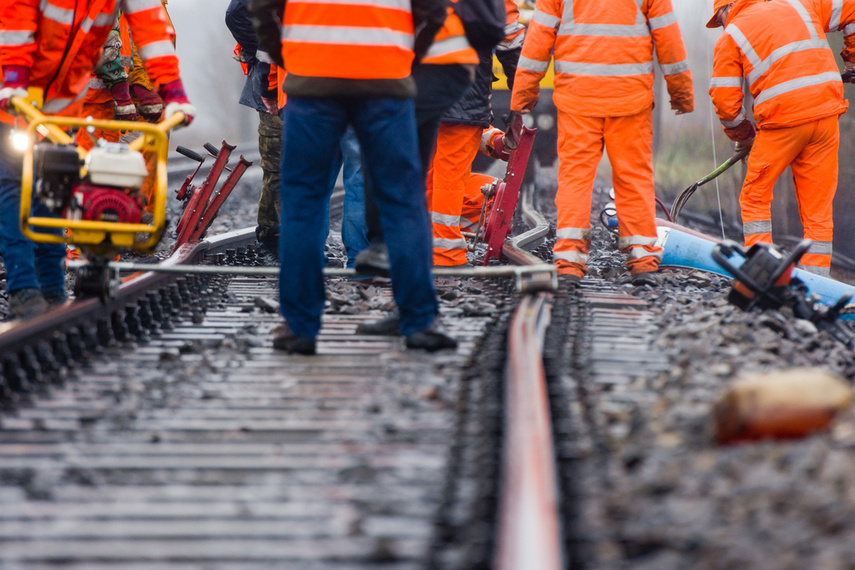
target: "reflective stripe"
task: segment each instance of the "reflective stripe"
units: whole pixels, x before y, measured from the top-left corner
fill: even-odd
[[[34,43],[35,39],[35,31],[22,31],[0,30],[0,45],[9,46],[20,46]]]
[[[369,7],[375,7],[397,9],[410,11],[410,2],[407,0],[288,0],[289,4],[327,4],[350,5],[359,5]]]
[[[648,19],[648,23],[651,30],[660,29],[676,23],[677,23],[677,18],[673,11],[667,14],[660,16]]]
[[[124,0],[123,3],[124,6],[123,13],[134,13],[163,6],[160,0]]]
[[[49,3],[46,3],[42,11],[42,16],[57,23],[70,26],[74,24],[74,11],[61,8]]]
[[[84,98],[88,92],[88,83],[74,99],[62,98],[53,99],[46,102],[43,108],[43,112],[46,114],[58,113],[70,105]]]
[[[561,228],[556,230],[556,235],[557,239],[562,239],[581,240],[590,241],[591,239],[592,233],[590,228]]]
[[[675,75],[684,72],[689,69],[689,65],[687,59],[677,63],[669,64],[660,64],[660,66],[664,75]]]
[[[746,119],[747,115],[745,110],[743,106],[740,111],[736,118],[732,121],[727,121],[721,120],[722,125],[727,128],[732,128],[736,127]]]
[[[521,34],[516,36],[509,41],[504,40],[496,46],[497,51],[508,51],[516,49],[520,47],[524,43],[525,35]]]
[[[840,28],[840,24],[842,9],[843,0],[832,0],[832,9],[829,20],[828,26],[826,31],[836,31]]]
[[[651,252],[640,247],[635,247],[630,249],[626,254],[628,260],[633,260],[651,257],[660,260],[663,258],[664,252],[661,248],[658,252]]]
[[[756,53],[746,37],[737,26],[733,24],[729,24],[725,29],[725,33],[731,36],[754,69],[762,65],[762,61]]]
[[[553,251],[553,256],[554,260],[558,260],[558,259],[573,263],[583,263],[583,264],[588,262],[589,256],[585,254],[575,251]]]
[[[107,89],[106,85],[102,80],[98,78],[93,77],[89,79],[88,86],[89,90],[98,90]]]
[[[436,42],[432,44],[427,52],[425,57],[433,57],[442,56],[471,47],[465,36],[453,36]]]
[[[710,88],[729,87],[734,87],[742,89],[743,85],[743,76],[735,77],[730,76],[728,77],[713,77],[710,82]]]
[[[451,239],[433,238],[433,246],[434,248],[450,250],[453,249],[466,249],[466,243],[465,239]]]
[[[142,47],[139,47],[139,54],[143,61],[146,61],[153,58],[175,54],[175,48],[171,41],[165,40],[163,41],[153,42]]]
[[[650,37],[650,30],[644,25],[589,24],[578,24],[565,22],[558,28],[558,34],[565,36],[589,36],[612,37]]]
[[[759,221],[743,222],[743,235],[750,235],[766,233],[772,233],[772,220],[761,220]]]
[[[600,64],[582,63],[562,61],[556,61],[554,67],[556,72],[569,73],[580,75],[605,76],[625,76],[649,74],[653,73],[654,67],[652,61],[644,63],[630,64]]]
[[[540,61],[534,60],[520,55],[518,62],[518,67],[534,72],[544,72],[548,70],[549,65],[549,61]]]
[[[387,28],[351,27],[333,26],[315,26],[307,25],[293,26],[289,25],[282,28],[282,39],[293,42],[304,42],[330,44],[370,46],[392,46],[407,50],[413,49],[413,37],[411,33],[394,31]]]
[[[827,255],[832,255],[832,242],[818,241],[813,241],[808,251],[812,254]]]
[[[637,236],[627,236],[623,237],[620,237],[618,243],[619,249],[623,250],[632,246],[654,246],[658,239],[657,237]]]
[[[469,220],[464,218],[461,223],[461,228],[468,230],[472,230],[479,227],[479,225],[477,222],[473,222]]]
[[[547,14],[536,9],[535,8],[534,14],[532,20],[550,28],[557,29],[561,21],[559,17]]]
[[[817,40],[818,36],[815,27],[810,16],[805,8],[799,0],[784,0],[796,10],[804,22],[812,38]]]
[[[524,29],[524,26],[518,22],[513,22],[506,25],[504,29],[504,33],[506,36],[514,33]]]
[[[460,227],[460,216],[449,215],[431,212],[431,222],[440,225],[450,227]]]
[[[830,267],[820,266],[803,265],[799,264],[799,268],[805,272],[817,275],[826,277],[830,276]]]
[[[842,31],[845,36],[848,35],[855,33],[855,23],[851,24],[848,24],[844,26]]]
[[[748,76],[748,81],[750,85],[752,84],[768,71],[773,63],[785,56],[794,53],[814,49],[830,49],[827,41],[820,39],[815,40],[806,40],[793,42],[775,50],[764,60],[751,71]]]
[[[764,90],[755,100],[755,106],[759,105],[768,100],[779,95],[799,89],[828,82],[842,83],[840,73],[836,72],[827,72],[811,76],[796,79],[784,82],[775,86]]]

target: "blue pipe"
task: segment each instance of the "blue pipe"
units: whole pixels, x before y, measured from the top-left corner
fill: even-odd
[[[713,248],[719,241],[703,238],[675,228],[661,225],[658,228],[660,246],[664,248],[664,255],[659,267],[669,267],[699,269],[727,277],[733,277],[713,260],[712,255]],[[820,297],[825,304],[832,305],[845,295],[855,296],[855,287],[830,278],[817,275],[795,268],[791,275],[799,278],[808,288],[810,292]],[[734,254],[730,259],[734,266],[739,267],[745,261],[741,256]],[[855,319],[855,315],[843,315],[848,320]]]

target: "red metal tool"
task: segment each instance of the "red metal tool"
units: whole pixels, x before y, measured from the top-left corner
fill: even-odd
[[[531,151],[536,130],[527,128],[518,121],[513,121],[509,129],[518,144],[517,148],[511,151],[505,176],[497,185],[489,215],[485,223],[483,240],[487,245],[487,251],[481,264],[488,265],[491,258],[500,259],[504,242],[510,230],[514,214],[519,198],[521,186]]]

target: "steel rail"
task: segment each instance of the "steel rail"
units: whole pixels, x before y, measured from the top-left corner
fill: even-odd
[[[499,502],[499,525],[494,556],[497,570],[516,570],[534,568],[541,570],[561,570],[564,566],[558,507],[557,477],[547,385],[542,355],[545,333],[550,321],[552,294],[542,291],[523,297],[513,316],[508,334],[508,358],[506,367],[505,390],[506,409],[502,474]],[[507,239],[502,251],[512,262],[522,264],[542,264],[541,260],[521,247],[545,236],[549,228],[548,221],[533,208],[530,192],[525,192],[522,203],[523,218],[532,229],[519,236]],[[557,277],[553,269],[549,283],[544,289],[554,290],[557,286]]]
[[[114,297],[104,301],[94,298],[67,302],[56,306],[42,314],[27,320],[17,320],[0,325],[0,358],[43,341],[49,341],[57,334],[83,324],[91,324],[100,319],[107,318],[116,311],[124,312],[126,306],[145,296],[146,292],[159,289],[175,281],[179,276],[162,272],[146,271],[121,284]],[[255,242],[254,227],[231,232],[195,244],[182,247],[162,263],[162,267],[184,265],[201,261],[205,256],[224,252],[228,249]]]

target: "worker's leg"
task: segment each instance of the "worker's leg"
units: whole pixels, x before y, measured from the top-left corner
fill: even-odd
[[[582,278],[587,272],[587,264],[591,238],[590,222],[593,185],[598,164],[602,156],[604,119],[575,115],[558,110],[558,188],[555,200],[558,213],[556,234],[557,239],[553,247],[553,258],[559,274],[574,275]]]
[[[833,116],[811,123],[813,132],[809,143],[791,164],[799,212],[804,229],[804,237],[813,241],[808,253],[802,256],[800,263],[803,269],[821,275],[828,275],[831,263],[833,230],[832,205],[838,182],[838,159],[839,135],[838,116]]]
[[[605,123],[605,144],[613,172],[613,181],[619,232],[619,249],[627,255],[626,266],[633,275],[656,271],[663,254],[662,248],[656,246],[657,236],[655,221],[655,196],[652,159],[652,107],[632,116],[606,118]]]
[[[471,171],[471,164],[477,154],[483,129],[477,126],[452,123],[444,123],[440,125],[436,148],[431,165],[431,187],[428,206],[432,222],[433,238],[434,265],[443,266],[457,266],[467,263],[466,253],[467,249],[466,242],[460,231],[461,219],[466,182]]]

